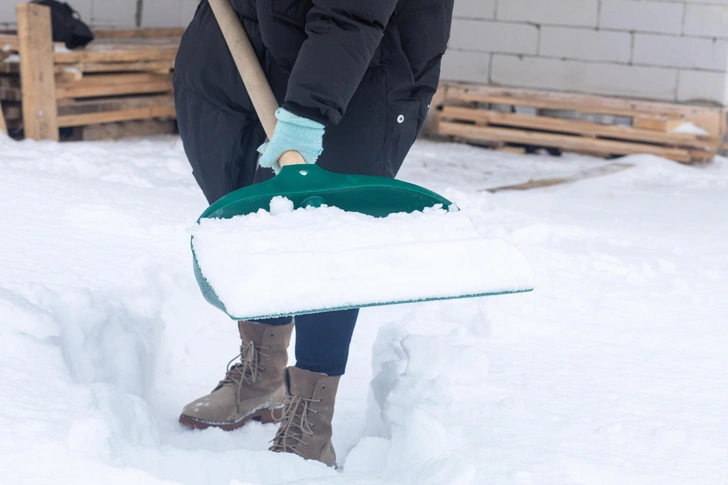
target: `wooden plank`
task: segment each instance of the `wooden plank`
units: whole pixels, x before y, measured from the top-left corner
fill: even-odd
[[[17,22],[19,38],[19,53],[22,60],[20,67],[22,89],[23,119],[26,137],[38,140],[59,140],[53,59],[53,45],[51,35],[51,23],[50,8],[41,5],[25,3],[21,3],[16,6]]]
[[[174,69],[174,60],[164,60],[160,61],[119,62],[102,62],[98,63],[92,62],[84,62],[67,65],[84,73],[124,72],[143,71],[159,72],[162,71],[170,71]]]
[[[524,106],[543,109],[568,110],[596,114],[607,114],[628,117],[633,117],[637,114],[634,110],[613,108],[609,107],[584,105],[578,102],[574,102],[536,98],[523,98],[512,96],[483,93],[476,93],[469,91],[449,91],[447,101],[455,100],[468,103],[483,103],[516,106]]]
[[[19,49],[19,36],[16,34],[0,34],[0,51],[5,51],[13,53],[17,53]],[[65,44],[62,42],[53,42],[53,47],[65,48]]]
[[[173,88],[171,82],[165,81],[157,81],[153,82],[148,82],[124,84],[96,85],[85,85],[81,83],[57,86],[56,95],[58,99],[71,98],[82,98],[136,94],[148,93],[171,92]]]
[[[3,112],[2,103],[0,103],[0,132],[4,133],[5,135],[9,134],[7,126]]]
[[[91,113],[72,115],[59,116],[58,121],[60,127],[77,126],[99,123],[105,123],[141,119],[160,117],[176,117],[176,112],[174,107],[154,107],[150,108],[142,108],[119,111]]]
[[[167,47],[142,48],[119,50],[85,50],[79,51],[57,52],[54,55],[54,62],[58,64],[69,64],[81,62],[90,62],[94,63],[105,62],[128,62],[151,61],[174,61],[178,49],[177,45]]]
[[[155,119],[132,120],[119,122],[98,124],[85,125],[77,129],[81,131],[80,138],[85,141],[106,140],[115,140],[132,137],[164,135],[172,134],[176,133],[176,125],[174,120],[154,118]]]
[[[148,28],[144,29],[129,29],[107,30],[93,30],[94,35],[97,40],[104,39],[154,38],[169,38],[180,37],[184,34],[185,28]]]
[[[662,116],[672,119],[678,119],[689,114],[709,111],[718,112],[721,108],[678,104],[611,97],[582,94],[553,92],[480,85],[474,85],[454,83],[447,85],[447,98],[459,98],[463,97],[476,102],[493,102],[497,104],[515,105],[572,110],[592,113],[611,114],[630,117],[640,114]],[[498,101],[488,101],[494,98]]]
[[[170,95],[158,95],[156,96],[134,96],[119,98],[84,100],[62,100],[65,101],[76,101],[71,104],[59,105],[58,112],[60,116],[76,115],[90,113],[117,111],[145,108],[170,107],[174,107],[174,98]]]
[[[442,134],[478,140],[499,141],[529,145],[551,147],[567,150],[583,150],[608,154],[622,155],[650,153],[677,161],[688,163],[694,159],[689,150],[685,149],[661,147],[647,144],[624,142],[599,139],[591,139],[577,136],[563,135],[547,133],[538,133],[515,129],[485,127],[442,121],[438,130]]]
[[[126,84],[143,83],[166,82],[171,85],[172,77],[171,73],[162,74],[152,73],[120,73],[116,74],[88,74],[80,79],[59,83],[56,87],[71,87],[88,86],[111,85]]]
[[[77,69],[82,72],[96,73],[97,72],[116,72],[145,71],[150,72],[169,71],[174,68],[174,60],[167,60],[165,61],[118,62],[107,63],[103,62],[99,63],[90,62],[90,63],[85,62],[66,64],[59,64],[54,66],[55,73],[62,73],[67,69]],[[5,74],[16,74],[20,72],[19,62],[0,62],[0,73]]]
[[[476,122],[482,121],[492,124],[534,129],[583,135],[587,135],[677,146],[677,145],[708,149],[719,143],[719,139],[712,139],[689,134],[679,134],[665,133],[647,130],[640,130],[625,126],[607,125],[576,120],[571,120],[541,116],[530,116],[458,107],[445,106],[440,116],[444,120],[464,120]]]

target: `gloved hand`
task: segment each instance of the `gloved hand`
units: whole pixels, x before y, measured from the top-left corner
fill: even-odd
[[[260,166],[272,168],[277,174],[280,170],[279,159],[286,151],[294,151],[299,153],[304,159],[307,164],[315,164],[323,150],[322,143],[325,127],[320,123],[294,114],[280,107],[276,112],[277,123],[273,138],[257,149],[262,155],[259,161]]]

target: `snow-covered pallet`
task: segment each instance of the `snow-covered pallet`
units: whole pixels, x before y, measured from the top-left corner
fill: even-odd
[[[710,160],[718,151],[726,129],[724,108],[683,105],[589,95],[560,93],[463,84],[448,84],[443,86],[437,96],[437,110],[431,130],[432,134],[499,147],[506,146],[536,147],[592,154],[604,157],[642,153],[650,153],[684,163]]]
[[[59,128],[72,127],[155,118],[175,118],[175,112],[172,91],[172,70],[183,29],[146,29],[95,31],[95,40],[84,49],[68,50],[63,44],[52,42],[49,8],[32,4],[17,4],[17,34],[0,34],[0,99],[10,131],[24,129],[26,138],[59,140]]]

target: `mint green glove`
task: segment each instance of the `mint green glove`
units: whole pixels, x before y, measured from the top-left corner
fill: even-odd
[[[307,164],[315,164],[323,150],[322,143],[325,128],[323,124],[294,114],[280,107],[276,112],[277,123],[273,138],[257,149],[262,156],[259,161],[260,166],[274,169],[277,174],[280,170],[279,159],[286,151],[294,151],[299,153],[304,159]]]

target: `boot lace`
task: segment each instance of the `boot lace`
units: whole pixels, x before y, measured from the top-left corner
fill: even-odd
[[[270,346],[263,347],[257,346],[252,342],[243,342],[240,348],[240,354],[231,359],[226,368],[226,375],[224,379],[220,381],[216,389],[219,389],[224,386],[229,386],[235,388],[238,404],[238,413],[239,411],[240,394],[244,386],[253,384],[262,377],[262,372],[266,369],[259,363],[260,355],[270,360],[270,355],[261,352],[271,348]],[[239,362],[233,363],[239,360]]]
[[[281,424],[272,442],[274,444],[270,447],[270,451],[288,453],[292,452],[302,456],[297,449],[297,444],[302,444],[304,448],[308,448],[309,444],[304,440],[305,436],[312,437],[314,433],[312,428],[314,425],[308,421],[308,413],[311,412],[318,415],[318,411],[309,408],[312,403],[320,403],[321,399],[310,399],[298,396],[293,396],[289,394],[286,397],[281,417],[277,417],[274,410],[272,414],[273,419]]]

